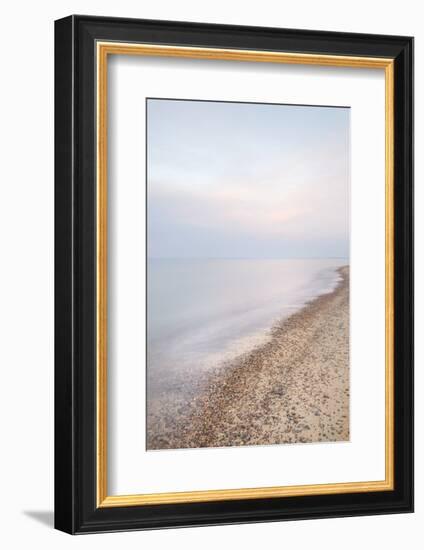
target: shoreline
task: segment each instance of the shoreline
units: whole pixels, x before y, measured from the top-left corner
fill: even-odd
[[[208,376],[207,384],[199,395],[193,395],[189,402],[176,398],[176,394],[163,395],[153,403],[147,419],[147,450],[237,446],[334,441],[347,441],[349,437],[349,266],[336,269],[342,278],[332,292],[318,296],[292,315],[272,326],[269,341],[231,361],[225,367]]]

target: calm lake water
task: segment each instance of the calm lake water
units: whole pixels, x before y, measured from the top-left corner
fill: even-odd
[[[204,374],[207,369],[214,368],[266,341],[273,325],[301,308],[306,302],[319,295],[333,291],[339,279],[337,268],[348,263],[347,259],[289,260],[241,260],[199,259],[192,260],[152,259],[148,263],[147,327],[149,393],[164,389],[175,379],[175,375],[196,378],[196,374]]]

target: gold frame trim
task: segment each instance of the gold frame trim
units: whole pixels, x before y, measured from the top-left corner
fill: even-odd
[[[394,136],[394,59],[379,58],[274,52],[228,49],[166,46],[159,45],[98,41],[96,45],[97,61],[97,256],[97,335],[96,348],[97,370],[97,507],[112,507],[247,499],[385,491],[394,490]],[[386,134],[385,183],[385,214],[386,218],[385,239],[386,361],[385,372],[385,480],[307,485],[185,492],[142,494],[111,496],[107,495],[107,65],[108,55],[132,55],[157,56],[256,62],[381,69],[385,70],[385,116]]]

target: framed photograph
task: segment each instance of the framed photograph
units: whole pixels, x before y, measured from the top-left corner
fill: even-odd
[[[77,16],[70,16],[55,23],[55,400],[55,527],[71,534],[140,529],[407,512],[413,510],[413,351],[413,38],[404,37]]]

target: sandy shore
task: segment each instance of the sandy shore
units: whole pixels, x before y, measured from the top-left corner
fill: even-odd
[[[291,317],[273,327],[270,341],[250,352],[208,377],[200,392],[184,398],[179,395],[178,390],[164,394],[149,404],[147,423],[147,449],[167,449],[337,441],[349,440],[349,267],[339,268],[342,280],[332,293],[320,296]]]

